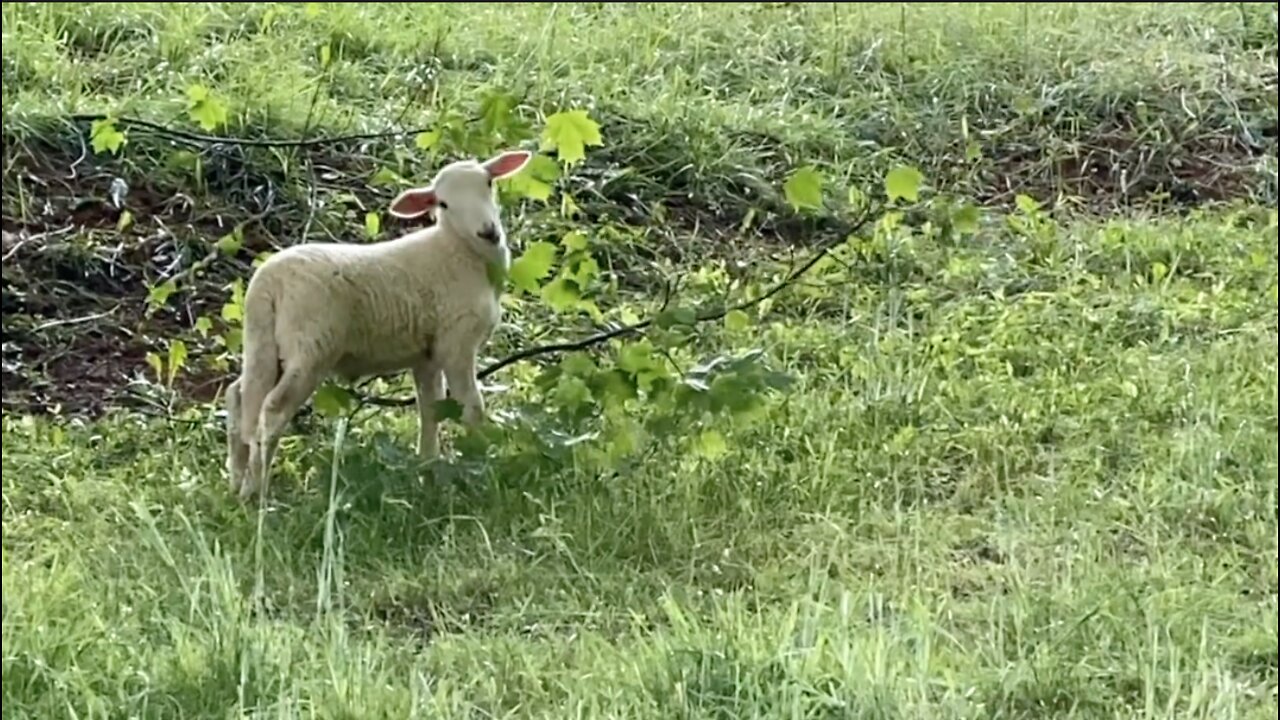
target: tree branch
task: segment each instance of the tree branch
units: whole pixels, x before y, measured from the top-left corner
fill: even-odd
[[[431,127],[411,129],[293,139],[260,139],[218,136],[194,132],[170,127],[158,122],[127,116],[112,116],[102,113],[80,113],[67,116],[71,121],[83,123],[111,119],[122,125],[146,129],[159,135],[197,145],[228,145],[250,147],[285,148],[304,148],[374,140],[385,140],[413,136],[430,131]],[[516,100],[517,106],[525,101],[522,96]],[[478,121],[480,117],[471,117],[469,121]]]
[[[215,136],[168,127],[160,123],[133,117],[122,116],[112,118],[118,123],[129,126],[144,128],[163,136],[203,145],[233,145],[251,147],[300,148],[372,140],[390,139],[419,134],[431,128],[425,128],[332,136],[325,136],[301,139],[259,139]],[[109,119],[108,115],[100,113],[91,114],[74,114],[68,117],[77,122],[91,122]]]

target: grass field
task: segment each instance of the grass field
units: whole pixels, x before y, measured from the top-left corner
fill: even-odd
[[[15,718],[499,718],[1274,718],[1277,702],[1277,25],[1273,4],[835,4],[183,5],[3,4],[4,189],[3,710]],[[415,412],[376,404],[407,393],[395,379],[319,399],[283,443],[268,503],[242,507],[226,488],[220,390],[236,369],[236,289],[262,254],[301,241],[377,242],[405,229],[384,213],[390,197],[446,160],[513,144],[536,149],[552,117],[581,109],[602,139],[570,164],[564,134],[534,178],[508,193],[508,225],[517,256],[546,242],[558,252],[530,292],[513,287],[488,360],[667,311],[647,335],[511,364],[486,379],[495,422],[478,434],[447,424],[454,455],[425,473],[414,458]],[[832,242],[828,259],[769,300],[684,332],[677,313],[750,297]],[[919,201],[886,200],[886,175],[906,164],[920,171]],[[819,208],[794,208],[807,168],[822,178]]]

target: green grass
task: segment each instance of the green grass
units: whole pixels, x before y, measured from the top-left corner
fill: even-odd
[[[1278,418],[1274,10],[1242,4],[944,6],[759,4],[736,7],[589,4],[458,6],[79,5],[3,5],[6,406],[3,424],[3,709],[13,717],[552,718],[1274,718],[1277,712]],[[878,194],[884,169],[905,161],[925,172],[929,201],[942,191],[977,197],[986,209],[975,235],[949,233],[930,204],[884,219],[797,285],[738,321],[708,323],[664,358],[632,342],[592,356],[601,366],[678,376],[698,361],[757,348],[795,383],[737,414],[700,415],[657,393],[610,405],[571,354],[561,377],[541,377],[530,362],[491,377],[496,444],[447,428],[459,456],[423,475],[413,457],[414,412],[366,408],[349,424],[311,415],[283,442],[269,503],[258,511],[237,505],[226,486],[220,408],[196,402],[83,416],[11,411],[17,389],[78,409],[107,365],[150,374],[141,352],[188,342],[190,373],[226,373],[220,347],[191,329],[196,316],[217,316],[227,278],[247,276],[253,253],[304,240],[355,239],[392,190],[361,187],[379,167],[424,177],[431,167],[409,138],[296,149],[198,146],[206,166],[191,174],[165,136],[131,126],[122,156],[77,159],[87,123],[67,124],[66,113],[114,113],[199,132],[185,114],[185,89],[199,81],[228,101],[227,136],[281,138],[429,127],[442,110],[496,89],[522,98],[516,112],[537,132],[549,113],[582,106],[602,123],[604,142],[556,190],[573,193],[586,216],[563,217],[558,200],[512,204],[513,239],[520,245],[583,231],[605,271],[591,297],[610,320],[645,315],[659,298],[648,261],[659,244],[681,280],[679,304],[717,298],[737,276],[762,285],[789,246],[811,245],[845,223],[844,190]],[[169,264],[187,268],[259,204],[269,185],[279,213],[244,231],[245,251],[196,271],[153,316],[144,304]],[[495,357],[590,324],[526,296],[511,300],[506,327],[486,351]],[[830,208],[797,221],[781,201],[784,177],[808,163],[827,176]],[[74,214],[117,175],[130,181],[133,224]],[[1063,168],[1106,161],[1093,184],[1070,180]],[[153,402],[171,402],[167,389],[138,383]]]
[[[1275,158],[1275,14],[1259,4],[948,4],[943,6],[787,4],[783,7],[652,4],[629,7],[582,4],[387,6],[336,4],[311,13],[297,6],[204,3],[185,5],[4,6],[4,96],[7,136],[21,137],[53,113],[111,112],[163,121],[183,118],[188,84],[202,82],[228,100],[230,133],[278,137],[428,127],[450,108],[472,113],[479,92],[496,88],[519,94],[529,118],[569,106],[592,105],[605,124],[607,141],[596,163],[615,167],[596,191],[615,201],[689,205],[719,213],[734,213],[775,196],[779,178],[797,164],[815,163],[844,180],[871,184],[895,161],[919,163],[933,181],[1006,202],[1016,190],[1052,200],[1059,189],[1101,199],[1132,201],[1153,192],[1218,197],[1248,193],[1275,201]],[[327,45],[333,62],[323,69],[318,58]]]
[[[4,707],[18,716],[47,717],[66,712],[221,718],[233,709],[337,717],[475,716],[778,717],[1270,717],[1276,710],[1276,272],[1274,212],[1268,224],[1215,216],[1185,222],[1113,223],[1057,237],[1058,256],[1047,263],[996,264],[999,253],[920,251],[916,278],[887,286],[861,284],[837,318],[772,320],[753,333],[716,330],[707,343],[727,348],[760,342],[803,379],[759,421],[723,425],[729,452],[715,461],[661,447],[618,466],[598,457],[589,443],[565,461],[533,463],[500,451],[461,483],[420,484],[410,460],[411,413],[386,413],[354,427],[337,448],[331,430],[286,441],[277,508],[260,518],[237,507],[224,488],[219,424],[198,411],[197,426],[119,419],[81,426],[8,418],[4,426]],[[1154,283],[1149,268],[1172,255],[1181,267]]]

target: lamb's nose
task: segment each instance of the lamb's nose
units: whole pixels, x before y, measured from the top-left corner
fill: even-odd
[[[499,239],[499,234],[497,228],[492,225],[487,225],[477,234],[480,238],[490,243],[496,244]]]

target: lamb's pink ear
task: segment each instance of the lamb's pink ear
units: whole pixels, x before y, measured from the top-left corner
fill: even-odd
[[[514,175],[522,170],[532,157],[532,153],[527,151],[507,151],[486,161],[484,166],[494,180],[502,179]]]
[[[399,218],[410,219],[422,216],[435,208],[438,204],[438,198],[433,187],[417,188],[404,191],[391,202],[389,210],[391,214]]]

